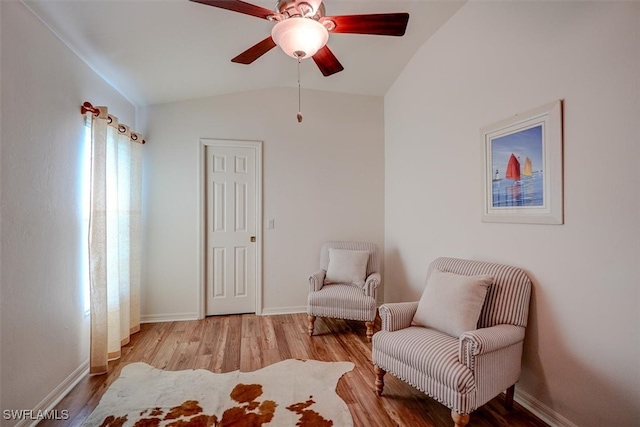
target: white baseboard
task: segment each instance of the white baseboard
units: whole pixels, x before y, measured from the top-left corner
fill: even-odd
[[[578,426],[539,401],[529,394],[520,390],[516,387],[514,399],[519,404],[544,422],[553,427],[578,427]]]
[[[16,424],[15,427],[34,427],[43,419],[34,419],[38,414],[42,414],[57,417],[56,419],[61,419],[64,415],[61,410],[54,414],[53,410],[58,403],[89,373],[89,360],[87,359],[46,397],[32,410],[31,417],[23,419]]]
[[[199,320],[198,313],[172,313],[170,314],[163,314],[141,315],[141,323],[157,323],[161,322],[184,321]],[[285,314],[306,313],[307,307],[305,306],[295,306],[291,307],[263,308],[259,315],[274,315]]]
[[[182,321],[199,320],[198,313],[193,313],[177,313],[161,314],[141,315],[141,323],[156,323],[163,322]]]
[[[265,308],[262,309],[261,315],[273,315],[288,314],[307,313],[307,306],[294,306],[292,307],[287,307]]]

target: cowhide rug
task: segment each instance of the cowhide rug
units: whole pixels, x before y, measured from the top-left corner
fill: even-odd
[[[352,370],[355,364],[349,362],[327,362],[288,359],[253,372],[234,372],[218,374],[205,370],[163,371],[142,363],[133,363],[124,367],[119,378],[115,380],[103,396],[98,406],[85,422],[84,426],[124,427],[169,426],[175,427],[236,426],[299,426],[303,427],[328,426],[342,427],[354,425],[347,405],[335,392],[338,381],[343,374]]]

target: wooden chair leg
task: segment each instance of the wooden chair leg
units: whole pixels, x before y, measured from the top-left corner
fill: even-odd
[[[466,426],[469,422],[470,418],[470,414],[459,414],[452,410],[451,412],[451,416],[454,422],[454,426],[457,427],[462,427]]]
[[[508,410],[512,410],[513,408],[514,394],[515,388],[515,384],[514,384],[506,390],[505,405],[505,406]]]
[[[313,335],[314,329],[314,323],[316,319],[316,316],[313,316],[309,315],[308,318],[308,333],[310,337]]]
[[[380,396],[382,393],[384,386],[384,375],[387,373],[384,370],[376,365],[374,365],[374,370],[376,378],[375,379],[375,390],[377,395]]]
[[[365,324],[367,329],[366,331],[366,335],[368,340],[371,341],[373,334],[373,330],[374,322],[372,321],[366,321]]]

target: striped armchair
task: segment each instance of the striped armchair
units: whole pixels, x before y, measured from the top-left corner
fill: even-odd
[[[381,276],[379,272],[379,257],[377,245],[373,243],[344,241],[330,241],[323,244],[320,256],[320,269],[309,276],[309,290],[307,306],[308,320],[308,330],[309,336],[313,335],[316,317],[326,317],[364,321],[367,328],[366,335],[370,341],[373,334],[373,326],[377,311],[377,288],[381,281]],[[344,283],[326,284],[325,279],[329,264],[329,249],[368,251],[369,255],[366,268],[366,276],[363,286]]]
[[[456,427],[465,426],[469,421],[469,414],[506,389],[506,407],[512,408],[515,384],[519,379],[524,336],[528,317],[531,282],[525,272],[518,268],[493,263],[447,258],[439,258],[431,263],[427,275],[427,280],[435,268],[447,272],[468,276],[491,275],[494,279],[487,292],[478,321],[478,329],[464,332],[457,338],[432,329],[411,324],[419,302],[394,303],[382,305],[379,309],[383,329],[373,336],[372,357],[376,374],[375,387],[377,394],[381,396],[384,385],[383,379],[386,372],[410,384],[451,409],[451,414]]]

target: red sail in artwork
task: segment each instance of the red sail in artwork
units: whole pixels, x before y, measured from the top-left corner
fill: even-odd
[[[505,178],[517,181],[521,179],[520,172],[520,163],[512,152],[508,163],[506,171]]]

